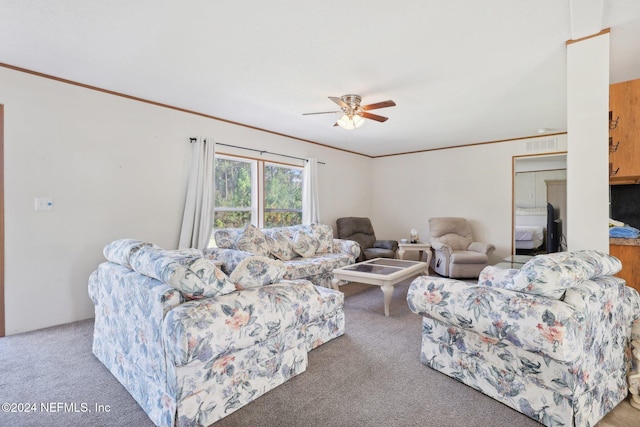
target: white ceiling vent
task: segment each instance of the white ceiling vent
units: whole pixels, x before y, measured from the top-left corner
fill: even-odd
[[[547,138],[545,139],[540,139],[530,140],[526,142],[526,152],[541,152],[556,151],[558,148],[558,138]]]

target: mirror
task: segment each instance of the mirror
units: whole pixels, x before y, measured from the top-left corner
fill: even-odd
[[[561,251],[567,248],[563,233],[566,229],[566,152],[549,154],[521,156],[513,156],[512,243],[512,255],[533,255]]]

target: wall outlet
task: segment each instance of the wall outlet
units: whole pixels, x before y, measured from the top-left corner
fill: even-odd
[[[39,211],[49,211],[53,210],[53,199],[49,197],[36,197],[35,200],[35,205],[34,210]]]

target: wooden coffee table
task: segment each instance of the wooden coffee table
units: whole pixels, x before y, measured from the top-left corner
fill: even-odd
[[[389,307],[394,288],[394,285],[410,277],[420,274],[427,274],[428,264],[424,262],[392,259],[386,258],[377,258],[336,269],[332,272],[334,277],[332,282],[334,289],[338,289],[341,282],[346,282],[350,281],[372,285],[380,286],[384,296],[384,308],[385,316],[389,316]]]

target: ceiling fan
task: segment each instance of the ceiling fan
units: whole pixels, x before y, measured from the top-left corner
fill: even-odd
[[[339,126],[345,129],[350,130],[361,127],[365,118],[381,122],[385,122],[389,118],[367,112],[370,110],[391,107],[396,105],[394,101],[390,100],[380,102],[366,105],[360,105],[362,100],[361,96],[353,94],[350,94],[339,97],[328,97],[342,109],[342,110],[311,113],[305,113],[302,115],[328,114],[335,113],[343,113],[342,117],[338,119],[334,126]]]

